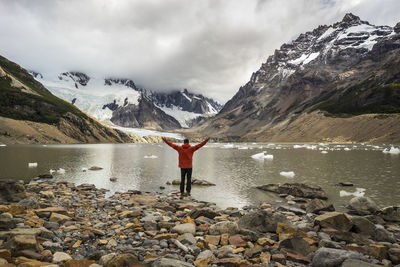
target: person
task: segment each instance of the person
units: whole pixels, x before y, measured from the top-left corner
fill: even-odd
[[[186,184],[186,195],[190,196],[191,190],[192,163],[192,159],[194,152],[204,146],[208,142],[209,138],[206,139],[202,142],[194,146],[191,146],[188,139],[184,139],[184,144],[181,146],[175,144],[169,141],[165,138],[161,138],[165,143],[174,149],[179,153],[179,167],[181,170],[181,175],[180,190],[181,196],[184,196],[185,180],[185,175],[187,179]]]

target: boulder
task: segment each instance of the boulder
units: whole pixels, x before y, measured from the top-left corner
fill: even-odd
[[[386,221],[396,222],[400,222],[400,207],[398,206],[391,206],[383,208],[378,212],[380,217],[381,217]]]
[[[389,256],[389,259],[395,264],[400,264],[400,248],[390,248],[388,252]]]
[[[264,210],[259,210],[257,211],[250,212],[241,217],[239,221],[238,220],[238,225],[240,229],[245,229],[250,230],[256,232],[275,232],[278,222],[286,222],[287,220],[285,216],[279,213],[275,212],[268,212]]]
[[[216,184],[210,182],[205,180],[194,178],[191,179],[191,183],[192,185],[209,186],[216,186]],[[181,181],[180,179],[176,179],[172,181],[172,185],[180,185],[180,181]]]
[[[27,197],[27,196],[24,185],[22,183],[13,181],[0,181],[0,203],[11,202],[18,202]]]
[[[350,230],[353,226],[353,221],[352,223],[351,217],[344,213],[338,212],[329,212],[322,215],[317,216],[314,221],[315,224],[319,225],[323,228],[332,228],[341,231],[346,232]]]
[[[182,224],[177,225],[171,229],[171,232],[174,233],[182,234],[186,233],[190,233],[194,235],[196,231],[196,226],[190,223],[184,223]]]
[[[239,232],[239,228],[237,223],[236,222],[228,221],[222,221],[210,226],[208,230],[208,233],[211,235],[217,235],[226,234],[224,233],[231,235],[237,234]]]
[[[376,228],[374,224],[370,221],[364,217],[357,216],[351,217],[354,224],[354,231],[357,233],[367,236],[374,236],[375,234]]]
[[[284,224],[282,223],[278,223],[276,230],[276,233],[279,234],[279,239],[280,241],[284,240],[288,238],[296,237],[298,236],[308,238],[312,238],[312,236],[300,230],[289,225]]]
[[[122,254],[114,257],[107,263],[106,267],[131,267],[136,266],[134,267],[144,266],[140,264],[137,259],[133,254]]]
[[[188,216],[189,216],[194,219],[195,219],[201,216],[208,217],[206,218],[212,219],[217,216],[219,216],[219,214],[213,210],[208,208],[202,208],[200,209],[194,209],[194,210],[190,212]]]
[[[16,227],[16,224],[14,220],[12,219],[14,218],[0,217],[0,230],[8,230]]]
[[[351,199],[349,203],[348,208],[352,214],[363,215],[368,215],[376,213],[378,211],[378,207],[375,202],[368,197],[360,196]]]
[[[60,264],[67,261],[72,259],[72,258],[69,254],[62,252],[55,252],[53,255],[53,257],[52,262],[56,264]]]
[[[146,266],[155,267],[193,267],[193,265],[189,263],[175,259],[167,258],[158,258],[156,259],[152,259],[145,261],[146,265]]]
[[[67,261],[61,266],[64,267],[87,267],[91,266],[96,262],[93,260],[76,260],[72,259]]]
[[[11,250],[12,254],[17,253],[22,250],[28,250],[39,251],[39,248],[36,239],[37,238],[33,235],[15,235],[10,238],[4,245],[4,247]]]
[[[342,263],[341,267],[382,267],[382,265],[373,264],[368,262],[357,259],[347,259]]]
[[[62,224],[67,221],[71,220],[71,217],[64,215],[53,212],[50,217],[49,220],[51,222],[55,222],[61,224]]]
[[[327,202],[327,201],[316,198],[314,199],[306,205],[306,211],[309,213],[313,213],[317,214],[321,212],[322,211],[335,211],[335,209],[332,203]]]
[[[315,267],[332,267],[341,266],[342,263],[347,259],[356,259],[360,260],[363,258],[362,254],[339,249],[327,248],[321,248],[316,251],[312,261],[312,266]]]
[[[374,238],[374,240],[381,242],[387,242],[394,243],[395,241],[395,239],[392,233],[391,233],[387,230],[381,225],[377,224],[376,227],[373,238]]]
[[[304,256],[307,256],[310,252],[311,254],[312,250],[308,242],[303,239],[303,238],[299,236],[295,236],[295,237],[285,239],[279,243],[279,247],[280,249],[284,248],[292,250],[297,252]]]
[[[316,198],[323,199],[327,199],[327,196],[320,186],[300,183],[286,183],[282,185],[278,184],[270,184],[259,186],[256,188],[266,191],[275,192],[273,193],[291,195],[297,197],[308,198],[312,199]]]

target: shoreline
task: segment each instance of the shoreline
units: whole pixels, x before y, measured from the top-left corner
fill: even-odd
[[[14,189],[12,202],[0,206],[0,258],[16,266],[102,266],[324,266],[340,260],[335,266],[352,266],[344,264],[361,264],[365,266],[400,264],[400,208],[396,207],[374,210],[372,204],[361,198],[360,204],[351,214],[333,211],[317,198],[310,200],[317,206],[314,212],[284,206],[276,207],[266,202],[258,206],[247,206],[242,209],[234,208],[220,209],[215,204],[186,197],[182,199],[174,192],[165,195],[132,190],[105,198],[106,189],[98,189],[93,185],[84,184],[77,186],[70,182],[35,179],[25,185],[14,182],[1,185],[10,192]],[[363,215],[355,215],[354,211],[363,213]]]

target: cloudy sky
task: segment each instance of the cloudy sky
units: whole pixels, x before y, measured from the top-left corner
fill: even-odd
[[[274,50],[303,32],[311,30],[321,24],[331,24],[342,19],[346,12],[351,12],[376,25],[388,25],[393,26],[400,21],[400,0],[198,0],[194,1],[182,0],[0,0],[0,54],[18,63],[24,67],[44,73],[53,74],[70,70],[82,71],[94,76],[103,77],[107,76],[131,78],[142,87],[154,90],[168,90],[185,88],[215,98],[221,102],[229,100],[260,66]]]

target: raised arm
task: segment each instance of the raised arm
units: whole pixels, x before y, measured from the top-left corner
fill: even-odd
[[[177,150],[179,146],[169,141],[164,137],[162,137],[162,140],[168,145],[174,149]]]
[[[202,147],[208,142],[210,138],[208,138],[206,139],[202,142],[194,146],[193,145],[194,151],[195,151]]]

